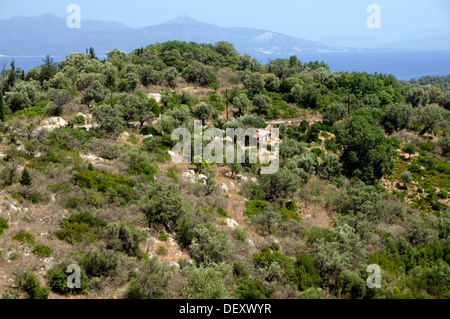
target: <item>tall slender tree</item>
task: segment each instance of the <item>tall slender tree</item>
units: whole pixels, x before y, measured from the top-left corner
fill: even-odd
[[[0,90],[0,120],[1,122],[5,122],[5,109],[3,97],[3,94]]]

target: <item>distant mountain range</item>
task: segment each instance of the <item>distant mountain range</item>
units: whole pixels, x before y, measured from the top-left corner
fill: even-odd
[[[433,35],[418,39],[404,38],[398,42],[388,43],[371,38],[340,36],[320,39],[323,43],[294,37],[266,30],[240,27],[225,28],[215,25],[197,21],[187,16],[181,16],[162,24],[139,28],[132,28],[120,23],[89,20],[82,20],[80,29],[71,29],[66,26],[66,18],[58,17],[51,14],[45,14],[40,16],[30,17],[16,16],[9,19],[0,20],[0,54],[10,56],[42,56],[48,54],[56,56],[64,56],[72,52],[84,52],[85,48],[94,47],[97,54],[103,55],[115,48],[129,52],[139,47],[144,47],[149,44],[171,40],[190,41],[202,43],[214,43],[218,41],[227,41],[234,44],[237,50],[242,54],[246,53],[255,56],[287,56],[307,52],[354,51],[364,48],[371,49],[450,49],[450,32]]]
[[[392,41],[384,41],[376,38],[363,36],[356,36],[340,35],[330,36],[318,39],[317,41],[332,47],[343,47],[359,49],[394,50],[415,50],[419,51],[424,50],[450,50],[450,28],[441,27],[439,28],[432,28],[412,31]]]

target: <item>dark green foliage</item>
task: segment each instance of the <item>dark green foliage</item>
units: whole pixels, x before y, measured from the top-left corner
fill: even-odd
[[[125,297],[129,299],[161,299],[170,298],[172,295],[169,283],[173,273],[164,265],[158,262],[157,257],[153,257],[143,263],[141,268],[136,275],[136,277],[132,279],[127,291]]]
[[[72,244],[86,242],[88,243],[98,241],[98,238],[93,229],[87,225],[83,223],[74,222],[72,223],[64,223],[59,231],[58,230],[55,234],[58,239],[66,241]]]
[[[328,154],[326,155],[325,155],[320,165],[319,171],[322,174],[328,179],[330,179],[334,177],[339,177],[341,174],[342,170],[342,166],[339,162],[339,160],[336,155]]]
[[[349,270],[345,270],[340,273],[338,279],[338,283],[341,288],[340,292],[343,296],[343,298],[350,298],[352,299],[361,298],[365,295],[366,289],[366,282],[356,273]]]
[[[90,249],[86,254],[81,257],[80,262],[80,267],[85,270],[87,276],[91,278],[94,277],[106,277],[118,268],[119,260],[117,253],[111,250],[106,250]]]
[[[12,240],[14,240],[30,244],[35,244],[35,237],[30,233],[25,231],[21,231],[16,234],[16,235],[12,237]]]
[[[269,202],[262,200],[250,200],[245,202],[245,204],[246,210],[244,214],[249,217],[251,217],[255,215],[259,215],[264,213],[265,209],[269,206]]]
[[[107,241],[107,248],[112,249],[119,252],[122,252],[130,256],[138,256],[142,253],[140,247],[140,243],[146,240],[149,234],[144,230],[136,228],[126,221],[124,221],[119,224],[109,224],[105,230],[105,237]]]
[[[123,205],[134,198],[134,193],[133,188],[137,182],[123,175],[109,173],[105,171],[100,171],[100,172],[88,170],[83,170],[78,168],[77,173],[74,177],[75,182],[82,188],[93,189],[99,192],[108,193],[111,202],[118,200],[119,205]]]
[[[282,168],[278,172],[274,174],[270,174],[262,175],[261,180],[261,184],[262,188],[266,194],[266,199],[271,202],[289,197],[294,193],[297,188],[298,183],[293,175],[288,169]]]
[[[391,104],[386,107],[384,116],[382,120],[383,125],[388,133],[392,133],[394,130],[398,130],[405,129],[411,121],[413,109],[410,105],[402,104]]]
[[[246,242],[245,241],[248,237],[248,233],[244,230],[243,230],[236,228],[234,234],[237,239],[242,242]]]
[[[1,236],[4,232],[4,230],[9,228],[9,226],[7,220],[1,217],[0,218],[0,234]]]
[[[263,282],[258,279],[254,279],[248,276],[240,278],[236,281],[236,287],[235,291],[237,298],[242,299],[254,300],[267,299],[273,299],[273,293],[269,289],[265,288]]]
[[[26,186],[31,186],[32,182],[32,180],[29,171],[25,168],[22,173],[21,177],[19,181],[21,185]]]
[[[163,229],[161,229],[158,235],[158,240],[163,241],[167,241],[168,237],[169,239],[169,234]]]
[[[409,157],[416,152],[416,148],[415,145],[409,143],[409,144],[406,145],[403,149],[404,152],[410,155],[409,156]]]
[[[205,211],[201,209],[189,209],[181,215],[176,224],[177,228],[176,236],[178,237],[185,246],[189,246],[196,235],[195,231],[196,227],[201,225],[213,223],[216,218],[215,214],[210,213]]]
[[[159,246],[156,251],[156,254],[159,256],[167,256],[168,254],[168,250],[163,246]]]
[[[336,140],[343,146],[344,150],[341,156],[341,160],[344,168],[350,175],[355,176],[366,182],[372,182],[376,179],[380,179],[383,176],[392,172],[394,165],[393,157],[395,152],[392,148],[386,141],[382,130],[368,123],[366,119],[361,117],[353,117],[335,125]]]
[[[211,224],[203,224],[194,228],[194,237],[189,247],[192,253],[193,258],[198,262],[203,262],[207,264],[211,262],[221,262],[225,260],[231,252],[230,247],[226,233]]]
[[[289,277],[292,270],[293,260],[287,257],[280,252],[276,251],[272,252],[269,247],[262,248],[260,253],[253,254],[252,259],[256,268],[260,269],[265,271],[265,280],[269,282],[276,280],[287,280],[287,277]],[[276,269],[271,270],[272,266]]]
[[[348,112],[347,107],[340,103],[333,103],[327,107],[323,115],[323,121],[330,125],[332,125],[336,122],[342,120],[347,117],[348,117]]]
[[[224,264],[225,263],[217,264],[213,263],[212,265],[196,267],[191,267],[188,271],[188,276],[182,289],[182,298],[191,299],[227,299],[231,297],[230,290],[228,287],[228,283],[230,279],[232,270],[230,265]]]
[[[302,291],[312,287],[317,287],[322,281],[322,280],[315,266],[312,258],[306,254],[302,253],[297,255],[293,267],[291,280],[295,282],[298,286],[298,290]]]
[[[25,271],[19,269],[14,272],[15,278],[15,283],[19,290],[25,294],[25,299],[47,299],[50,291],[48,287],[42,287],[40,283],[37,279],[37,277],[31,270]]]
[[[149,162],[140,162],[130,167],[132,168],[128,169],[127,173],[131,175],[145,175],[149,180],[154,181],[154,177],[158,171],[158,167],[156,165],[148,163]]]
[[[41,75],[39,80],[41,81],[41,82],[50,80],[56,73],[57,71],[57,63],[48,55],[41,61],[45,62],[41,65]]]
[[[76,223],[83,223],[94,229],[98,228],[102,228],[106,226],[107,224],[106,222],[98,218],[92,216],[90,213],[86,212],[80,212],[82,213],[72,214],[68,217],[70,218],[65,218],[62,220],[62,224]]]
[[[33,248],[32,253],[40,257],[47,258],[51,256],[53,252],[51,248],[45,245],[37,245]]]
[[[337,147],[336,143],[332,140],[328,139],[326,139],[324,143],[325,147],[325,149],[334,153],[337,153]]]
[[[48,287],[54,292],[63,295],[70,295],[68,294],[77,295],[82,294],[86,292],[89,280],[83,268],[82,270],[81,268],[80,288],[69,288],[67,284],[67,279],[71,272],[67,273],[67,264],[60,264],[55,268],[48,270],[47,274],[48,276]]]
[[[184,212],[184,202],[182,197],[175,185],[171,184],[155,183],[148,192],[146,197],[142,200],[141,209],[147,217],[150,222],[157,222],[161,223],[167,227],[175,222],[180,215]]]
[[[1,122],[5,122],[6,115],[4,101],[3,97],[3,93],[1,91],[0,94],[0,120]]]
[[[85,242],[88,243],[98,241],[98,237],[96,234],[98,230],[106,226],[106,222],[100,219],[94,217],[90,214],[86,212],[76,214],[72,214],[69,218],[63,218],[60,223],[61,225],[61,229],[55,233],[56,237],[60,239],[60,240],[64,240],[72,244]]]

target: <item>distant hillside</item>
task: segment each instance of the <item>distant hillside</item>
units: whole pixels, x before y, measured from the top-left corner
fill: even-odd
[[[14,17],[7,20],[0,20],[0,54],[14,56],[23,55],[36,56],[49,54],[63,56],[71,52],[83,51],[88,47],[93,46],[98,54],[104,54],[114,48],[118,48],[127,51],[153,43],[171,40],[190,41],[205,43],[214,43],[218,41],[227,41],[233,43],[240,53],[256,54],[285,55],[296,54],[303,52],[333,51],[333,48],[317,42],[295,38],[282,34],[260,29],[244,28],[223,28],[218,26],[197,21],[187,16],[181,16],[162,24],[141,28],[131,28],[119,23],[87,20],[82,20],[81,29],[70,29],[66,27],[66,19],[49,14],[32,17]]]

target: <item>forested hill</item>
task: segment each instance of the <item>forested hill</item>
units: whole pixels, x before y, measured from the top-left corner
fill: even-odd
[[[57,64],[48,55],[41,64],[25,72],[11,63],[0,75],[0,298],[180,298],[193,299],[336,298],[349,299],[450,298],[450,215],[449,204],[450,178],[450,97],[447,78],[428,78],[410,82],[398,81],[393,75],[358,72],[330,72],[326,62],[301,62],[295,55],[263,65],[248,55],[240,55],[230,42],[206,44],[172,41],[135,48],[130,54],[115,48],[107,53],[107,59],[98,59],[93,47],[81,53],[73,53]],[[279,129],[279,170],[273,174],[261,174],[262,163],[243,162],[208,163],[205,159],[177,164],[171,158],[175,141],[171,138],[173,130],[180,127],[194,132],[194,120],[202,120],[205,128],[252,128]],[[81,288],[71,289],[67,286],[67,266],[75,264],[81,268]],[[380,266],[380,288],[367,287],[368,265]]]

